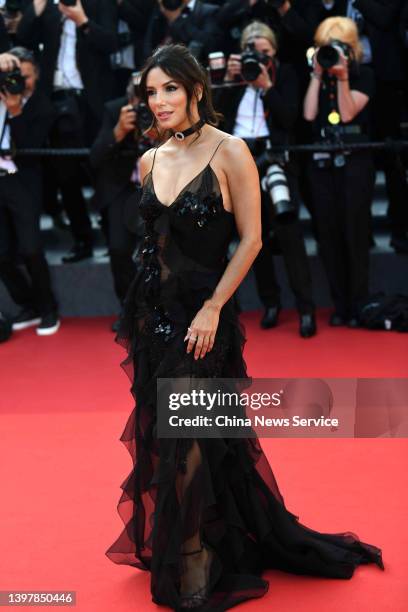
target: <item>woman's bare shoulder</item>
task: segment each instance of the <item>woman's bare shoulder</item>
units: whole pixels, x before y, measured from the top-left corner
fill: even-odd
[[[248,164],[249,161],[253,162],[253,157],[245,141],[241,138],[225,133],[225,140],[220,147],[220,151],[223,162],[228,166],[242,166],[242,164]]]
[[[140,179],[143,184],[144,179],[151,171],[153,166],[154,160],[158,147],[153,147],[144,152],[139,161],[140,163],[139,167],[140,171]]]
[[[156,147],[152,147],[143,153],[143,154],[140,158],[140,165],[147,174],[151,169],[153,162],[154,154],[156,150]]]

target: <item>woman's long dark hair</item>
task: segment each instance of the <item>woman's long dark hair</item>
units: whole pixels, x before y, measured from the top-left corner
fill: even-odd
[[[206,71],[184,45],[178,44],[169,44],[157,48],[152,55],[147,60],[142,70],[139,88],[141,99],[148,105],[148,99],[146,87],[146,83],[148,74],[152,69],[158,67],[160,69],[185,88],[187,96],[187,104],[186,109],[187,115],[193,125],[193,119],[191,113],[191,103],[194,95],[196,95],[196,89],[198,85],[202,87],[202,97],[198,104],[198,111],[201,119],[212,125],[218,125],[222,115],[214,110],[209,82]],[[155,130],[159,136],[164,138],[169,135],[169,129],[162,133],[159,130],[154,116],[152,123],[146,131]],[[199,129],[197,137],[200,133]]]

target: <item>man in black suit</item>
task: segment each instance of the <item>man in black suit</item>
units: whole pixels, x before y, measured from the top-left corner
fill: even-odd
[[[11,297],[21,307],[20,311],[13,321],[13,330],[19,330],[37,324],[37,335],[49,335],[55,333],[60,325],[57,302],[51,288],[49,269],[42,248],[40,232],[41,192],[40,163],[38,158],[21,157],[17,154],[15,158],[5,155],[0,158],[0,277],[7,288]],[[23,93],[11,93],[5,84],[0,93],[0,110],[1,150],[11,150],[25,148],[38,148],[43,145],[53,119],[53,108],[46,95],[35,89],[38,76],[38,70],[33,54],[28,50],[21,48],[14,48],[8,53],[0,55],[0,70],[4,73],[17,66],[25,80]],[[30,284],[16,264],[17,257],[21,257],[31,280]]]
[[[204,3],[199,0],[180,0],[178,8],[170,11],[166,6],[166,0],[158,0],[157,5],[152,14],[146,33],[144,45],[144,58],[149,57],[155,48],[165,42],[181,43],[187,46],[197,59],[205,64],[209,53],[220,50],[222,46],[222,34],[216,22],[216,17],[219,7],[213,4]]]
[[[51,98],[58,113],[57,120],[50,134],[50,145],[58,148],[90,146],[95,137],[102,118],[104,102],[112,97],[114,81],[110,65],[110,54],[117,50],[117,4],[110,0],[77,0],[75,6],[67,6],[61,2],[57,5],[51,0],[33,0],[24,13],[17,30],[17,35],[22,44],[36,50],[42,45],[40,56],[41,77],[39,85]],[[63,203],[69,218],[74,239],[74,245],[69,255],[62,259],[66,264],[92,256],[93,241],[91,224],[81,188],[83,173],[82,164],[75,158],[54,159],[49,175],[55,179],[62,192]]]
[[[128,87],[128,96],[112,100],[106,104],[102,127],[91,149],[91,163],[97,169],[94,207],[101,211],[103,223],[109,246],[110,261],[116,295],[122,304],[130,283],[136,271],[136,267],[132,257],[137,242],[138,216],[137,203],[140,192],[137,171],[137,160],[141,154],[140,131],[137,127],[138,120],[135,110],[139,103],[132,78]],[[132,205],[131,232],[125,222],[125,205]]]

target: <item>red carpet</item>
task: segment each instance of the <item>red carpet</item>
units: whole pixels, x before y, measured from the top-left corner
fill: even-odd
[[[148,573],[112,564],[103,553],[123,528],[115,508],[120,495],[120,484],[130,470],[130,456],[118,440],[132,406],[128,379],[119,366],[125,352],[113,342],[113,334],[109,331],[110,319],[65,319],[57,335],[40,339],[32,329],[14,334],[10,342],[0,345],[1,433],[0,455],[2,495],[0,522],[2,549],[0,590],[76,590],[78,610],[85,612],[140,612],[163,609],[151,603]],[[374,566],[359,567],[350,581],[300,577],[276,571],[265,572],[271,585],[265,598],[246,603],[235,609],[250,612],[272,611],[283,612],[322,610],[329,612],[405,612],[408,608],[408,531],[406,525],[408,439],[302,440],[267,439],[262,441],[288,507],[305,524],[320,531],[333,532],[349,530],[383,549],[385,573]],[[408,342],[405,334],[329,328],[326,323],[327,312],[321,312],[319,334],[306,341],[297,336],[297,319],[294,312],[285,312],[277,329],[262,333],[258,327],[259,312],[243,316],[247,331],[246,359],[252,376],[291,377],[408,377]]]

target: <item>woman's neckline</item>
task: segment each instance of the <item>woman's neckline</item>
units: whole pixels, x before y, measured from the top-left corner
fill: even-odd
[[[153,175],[153,167],[147,174],[147,176],[150,175],[153,193],[157,202],[162,206],[169,209],[175,205],[183,193],[191,184],[197,178],[208,169],[212,172],[217,182],[220,193],[221,199],[223,203],[223,199],[220,184],[217,176],[211,165],[211,162],[208,162],[204,168],[195,175],[184,186],[179,192],[174,200],[170,204],[166,204],[161,201],[158,197],[155,189]],[[226,209],[225,209],[223,205],[223,210],[228,213],[232,215],[235,213]]]

